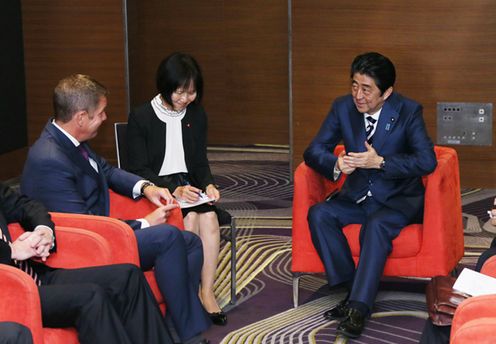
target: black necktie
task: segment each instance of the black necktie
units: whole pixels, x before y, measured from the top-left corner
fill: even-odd
[[[20,269],[32,277],[36,284],[39,286],[41,285],[41,281],[38,276],[36,272],[33,269],[28,260],[22,261],[20,261],[14,260],[15,265]],[[10,243],[10,241],[0,227],[0,233],[1,239],[7,243]]]
[[[375,123],[378,121],[371,116],[367,116],[366,119],[367,120],[366,135],[367,141],[370,145],[372,142],[373,132],[375,125]]]

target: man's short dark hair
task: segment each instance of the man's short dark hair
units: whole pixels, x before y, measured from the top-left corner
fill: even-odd
[[[352,63],[350,77],[352,78],[357,73],[369,76],[373,79],[380,90],[382,95],[389,87],[394,86],[396,75],[395,68],[392,62],[387,57],[375,52],[369,52],[356,56]]]
[[[55,120],[56,120],[66,123],[70,121],[75,113],[79,111],[90,111],[97,107],[100,101],[101,97],[105,97],[108,93],[106,87],[101,84],[90,76],[81,74],[73,74],[59,81],[54,90],[53,98],[54,116]]]
[[[187,88],[192,81],[197,94],[196,97],[195,102],[200,103],[203,93],[203,78],[198,64],[192,56],[183,53],[177,52],[165,58],[159,65],[156,76],[156,86],[163,99],[170,105],[172,105],[171,95],[180,87]]]

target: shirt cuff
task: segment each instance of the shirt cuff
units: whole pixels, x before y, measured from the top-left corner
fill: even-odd
[[[334,164],[333,177],[333,181],[337,181],[339,178],[341,174],[341,171],[339,170],[337,160],[335,166]]]
[[[46,229],[50,230],[50,231],[52,235],[53,238],[53,233],[54,233],[52,228],[49,227],[44,225],[39,225],[35,227],[34,231],[40,230],[42,229]]]
[[[137,219],[137,222],[138,220],[141,224],[141,229],[147,228],[151,226],[150,225],[148,221],[146,219],[142,218],[141,219]]]
[[[140,180],[134,185],[133,190],[133,199],[135,199],[141,196],[141,189],[142,185],[146,182],[149,182],[146,180]]]

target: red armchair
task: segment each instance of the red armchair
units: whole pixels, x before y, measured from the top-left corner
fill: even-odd
[[[37,287],[31,277],[17,268],[0,264],[0,274],[2,282],[2,296],[0,300],[0,321],[15,321],[28,327],[31,331],[35,344],[74,344],[79,343],[76,330],[72,328],[65,329],[43,328],[42,324],[40,300]],[[52,254],[47,261],[47,264],[53,267],[74,268],[103,265],[112,263],[110,252],[110,247],[107,241],[97,234],[82,229],[57,226],[57,236],[58,248],[57,253]],[[23,231],[19,224],[10,224],[9,231],[14,241]]]
[[[491,343],[496,343],[494,335],[494,330],[496,327],[496,295],[487,295],[483,296],[473,297],[464,301],[458,306],[453,319],[450,338],[450,343],[455,344],[476,343],[480,344]],[[485,262],[480,272],[496,278],[496,256],[493,256]]]
[[[385,263],[384,276],[396,276],[429,277],[448,274],[455,266],[464,253],[464,244],[462,224],[461,201],[458,158],[455,150],[451,148],[436,146],[435,149],[438,165],[434,172],[422,179],[426,188],[423,224],[413,224],[405,227],[393,242],[393,250]],[[307,220],[307,214],[310,207],[315,204],[324,200],[326,196],[336,189],[340,189],[345,179],[344,175],[336,182],[330,181],[309,167],[305,163],[301,163],[295,171],[294,185],[292,240],[293,301],[296,308],[298,304],[299,279],[303,273],[317,273],[324,272],[324,267],[313,245],[311,238]],[[360,225],[352,224],[344,227],[344,232],[349,242],[354,260],[358,262],[360,249],[359,244],[359,237]],[[335,150],[336,156],[343,150],[343,146],[337,146]]]
[[[140,264],[136,238],[131,227],[124,222],[117,219],[134,219],[141,218],[155,209],[157,207],[146,199],[133,200],[129,198],[116,193],[110,190],[110,217],[75,214],[52,213],[52,219],[56,224],[66,226],[74,226],[90,230],[100,235],[110,243],[110,252],[114,263],[132,263],[139,266]],[[165,314],[166,305],[164,300],[157,285],[153,271],[147,271],[144,273],[163,314]],[[184,229],[182,213],[179,208],[171,211],[167,223],[175,226],[181,229]]]

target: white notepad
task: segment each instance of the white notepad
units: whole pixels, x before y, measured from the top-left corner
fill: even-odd
[[[458,277],[452,289],[454,289],[472,296],[477,296],[491,294],[496,294],[496,278],[488,276],[467,268],[464,268]]]
[[[205,193],[200,191],[198,200],[195,202],[188,202],[184,200],[178,199],[177,198],[178,205],[179,203],[180,208],[187,208],[196,206],[202,204],[215,201],[211,198]]]

